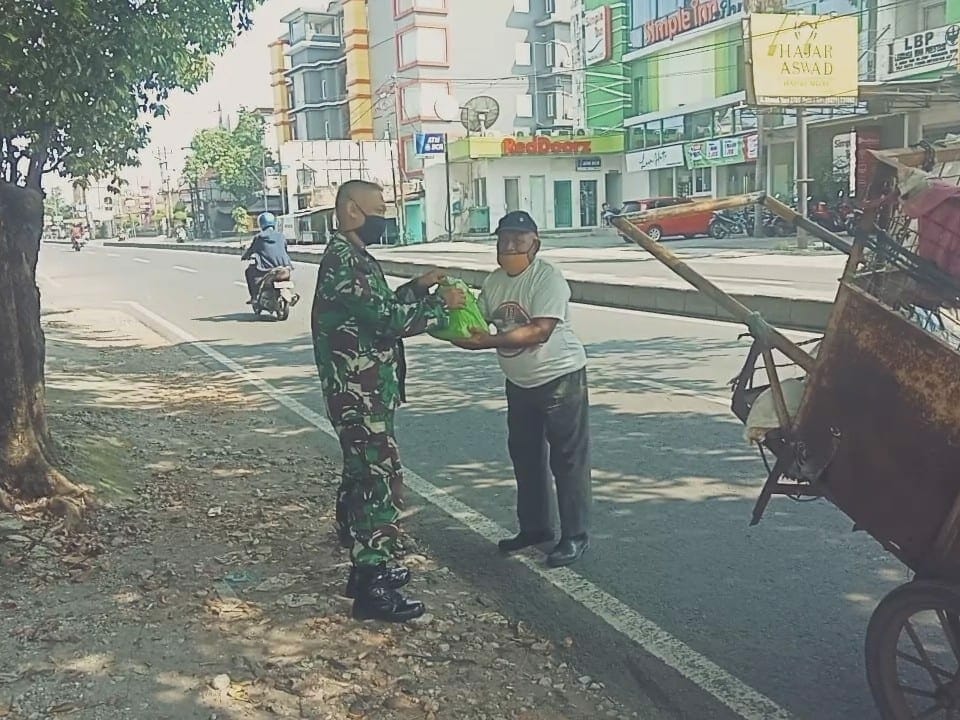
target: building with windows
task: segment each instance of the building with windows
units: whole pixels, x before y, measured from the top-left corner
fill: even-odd
[[[960,82],[957,77],[960,66],[960,0],[916,0],[910,3],[883,4],[877,8],[878,26],[887,30],[876,44],[876,81],[880,90],[873,104],[885,110],[896,106],[897,97],[912,100],[912,106],[904,109],[904,133],[909,144],[924,139],[931,142],[945,138],[949,134],[960,134]]]
[[[548,139],[547,148],[563,147],[562,139],[579,139],[587,135],[574,89],[579,71],[572,36],[572,0],[485,0],[481,3],[446,0],[392,0],[369,4],[371,78],[376,99],[372,111],[375,136],[391,135],[400,139],[399,165],[404,179],[424,179],[425,197],[406,205],[408,234],[420,229],[419,238],[430,240],[469,231],[487,232],[492,220],[517,207],[528,207],[544,228],[581,227],[598,225],[599,215],[590,209],[602,201],[603,189],[582,196],[577,181],[598,158],[586,162],[575,153],[559,151],[521,153],[502,150],[511,143],[527,148],[534,137]],[[421,133],[440,133],[450,139],[450,221],[448,225],[446,167],[443,158],[417,157],[415,138]],[[489,127],[468,131],[460,120],[473,97],[491,97],[497,108],[495,121],[488,112]],[[556,187],[552,181],[560,165],[565,181]]]
[[[275,108],[278,128],[293,127],[283,139],[320,140],[349,139],[372,140],[372,126],[362,116],[369,106],[370,90],[365,2],[361,0],[338,0],[326,12],[298,9],[281,19],[288,31],[273,45]],[[281,90],[280,75],[286,80]]]
[[[762,109],[763,165],[757,168],[761,123],[756,110],[746,105],[746,75],[742,22],[747,10],[859,16],[861,101],[853,107],[806,109],[810,194],[835,192],[841,185],[846,193],[862,185],[867,149],[899,146],[919,138],[918,132],[932,122],[943,130],[951,124],[957,97],[938,103],[933,85],[942,80],[948,50],[936,39],[957,35],[950,29],[949,5],[960,0],[910,0],[884,5],[876,0],[851,5],[848,0],[821,0],[819,3],[749,0],[631,0],[629,49],[624,55],[625,73],[631,85],[631,105],[624,122],[627,133],[624,193],[629,198],[686,195],[721,196],[753,191],[758,185],[790,199],[798,193],[796,156],[796,109]],[[918,69],[915,48],[906,48],[915,33],[934,31],[930,63]],[[915,81],[907,94],[890,87],[889,78],[927,79],[927,96],[921,96]],[[590,117],[597,101],[587,101],[587,116]],[[855,167],[861,167],[861,179],[855,182]]]
[[[624,121],[627,136],[624,193],[629,199],[663,196],[705,196],[731,194],[753,190],[757,152],[756,114],[744,106],[746,95],[742,22],[744,9],[741,3],[724,0],[694,0],[693,4],[678,0],[630,0],[629,50],[623,57],[630,83],[631,109]]]

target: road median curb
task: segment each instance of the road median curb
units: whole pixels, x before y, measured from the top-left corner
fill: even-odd
[[[731,321],[732,317],[714,302],[695,289],[596,281],[570,276],[569,280],[573,302],[591,305],[705,319]],[[819,332],[826,327],[832,303],[828,300],[742,293],[732,295],[746,306],[761,313],[768,322],[781,328]],[[241,249],[233,245],[134,243],[128,242],[105,242],[104,247],[189,251],[231,255],[241,255]],[[416,277],[433,264],[427,262],[397,261],[378,258],[387,275],[405,278]],[[474,287],[479,287],[489,272],[481,267],[448,266],[441,267]],[[293,261],[318,265],[321,254],[290,250]]]

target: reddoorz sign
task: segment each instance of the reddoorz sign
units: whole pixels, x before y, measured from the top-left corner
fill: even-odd
[[[582,154],[591,152],[592,144],[590,140],[555,140],[542,136],[538,136],[526,141],[519,140],[515,138],[507,138],[503,140],[501,150],[503,155],[537,155],[560,154]]]

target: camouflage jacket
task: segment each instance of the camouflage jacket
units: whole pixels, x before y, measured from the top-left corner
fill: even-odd
[[[335,423],[379,414],[397,407],[403,399],[403,353],[402,338],[420,334],[431,328],[444,326],[450,315],[440,298],[419,290],[414,281],[402,286],[394,292],[387,283],[380,265],[370,253],[338,234],[328,245],[320,264],[311,318],[311,328],[316,362],[330,417]]]

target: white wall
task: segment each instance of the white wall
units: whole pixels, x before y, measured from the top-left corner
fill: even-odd
[[[474,178],[485,177],[487,182],[487,201],[493,226],[506,211],[505,178],[519,178],[520,204],[522,209],[531,210],[531,176],[544,176],[546,221],[542,223],[543,229],[555,229],[554,196],[554,180],[572,180],[573,227],[580,227],[580,180],[594,180],[597,184],[597,224],[601,222],[599,209],[605,201],[605,174],[611,171],[623,171],[623,157],[618,155],[601,155],[602,167],[596,171],[577,171],[575,157],[548,158],[544,157],[502,158],[452,164],[451,169],[452,186],[463,186],[466,194],[464,208],[473,207],[477,202],[472,196]],[[445,201],[446,187],[444,164],[439,162],[425,168],[424,180],[427,221],[427,236],[430,240],[445,233]],[[624,197],[629,197],[624,189]]]

